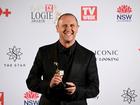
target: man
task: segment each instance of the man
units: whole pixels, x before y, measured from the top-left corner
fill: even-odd
[[[35,92],[41,93],[42,95],[40,99],[39,105],[87,105],[86,99],[89,98],[95,97],[98,95],[99,91],[99,82],[97,69],[96,60],[95,56],[93,52],[81,46],[75,39],[79,27],[77,19],[73,14],[67,13],[62,15],[61,15],[58,20],[56,27],[57,31],[59,34],[59,40],[55,43],[39,48],[39,50],[36,56],[35,60],[28,77],[26,81],[27,85],[29,89]],[[64,74],[65,75],[60,75],[60,70],[63,70]]]

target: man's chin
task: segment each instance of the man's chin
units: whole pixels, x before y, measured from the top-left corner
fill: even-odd
[[[65,41],[70,42],[74,40],[74,37],[72,36],[68,36],[70,37],[65,37]]]
[[[65,43],[70,43],[72,41],[66,40]]]
[[[65,40],[65,43],[70,43],[74,42],[74,40]]]

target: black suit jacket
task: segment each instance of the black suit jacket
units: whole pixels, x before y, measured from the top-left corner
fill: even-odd
[[[41,93],[42,95],[40,99],[40,104],[38,105],[87,105],[86,100],[86,98],[90,98],[95,97],[98,95],[99,91],[99,81],[97,68],[95,55],[94,54],[93,52],[83,47],[79,44],[76,42],[77,43],[73,60],[69,74],[66,81],[75,83],[76,87],[76,90],[74,94],[70,96],[68,95],[61,94],[63,89],[56,88],[52,89],[49,88],[49,85],[52,78],[55,73],[56,67],[53,63],[57,61],[57,41],[56,43],[39,48],[35,60],[28,77],[26,81],[27,85],[29,89],[35,92]]]

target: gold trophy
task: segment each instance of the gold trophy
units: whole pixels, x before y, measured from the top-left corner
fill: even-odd
[[[54,66],[55,64],[57,68],[56,67],[56,72],[55,73],[59,74],[61,77],[62,79],[64,75],[64,70],[60,70],[58,67],[58,62],[54,62]],[[70,87],[65,83],[63,83],[63,80],[61,83],[63,88],[65,88]]]
[[[54,62],[54,66],[55,64],[57,68],[56,67],[56,72],[55,73],[60,75],[62,79],[64,75],[64,70],[60,70],[58,67],[58,63],[56,62]],[[66,86],[65,82],[64,84],[63,81],[60,83],[62,87],[63,88],[67,87]]]
[[[56,64],[57,70],[56,68],[56,73],[63,77],[64,73],[64,70],[60,70],[58,67],[58,62],[54,62],[55,66]]]

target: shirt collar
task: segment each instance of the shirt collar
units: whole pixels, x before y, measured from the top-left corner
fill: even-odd
[[[69,52],[67,53],[72,54],[74,51],[77,44],[76,40],[75,43],[71,46],[69,48],[65,48],[60,42],[59,39],[57,43],[59,43],[57,45],[59,46],[57,46],[59,53],[65,53]]]

